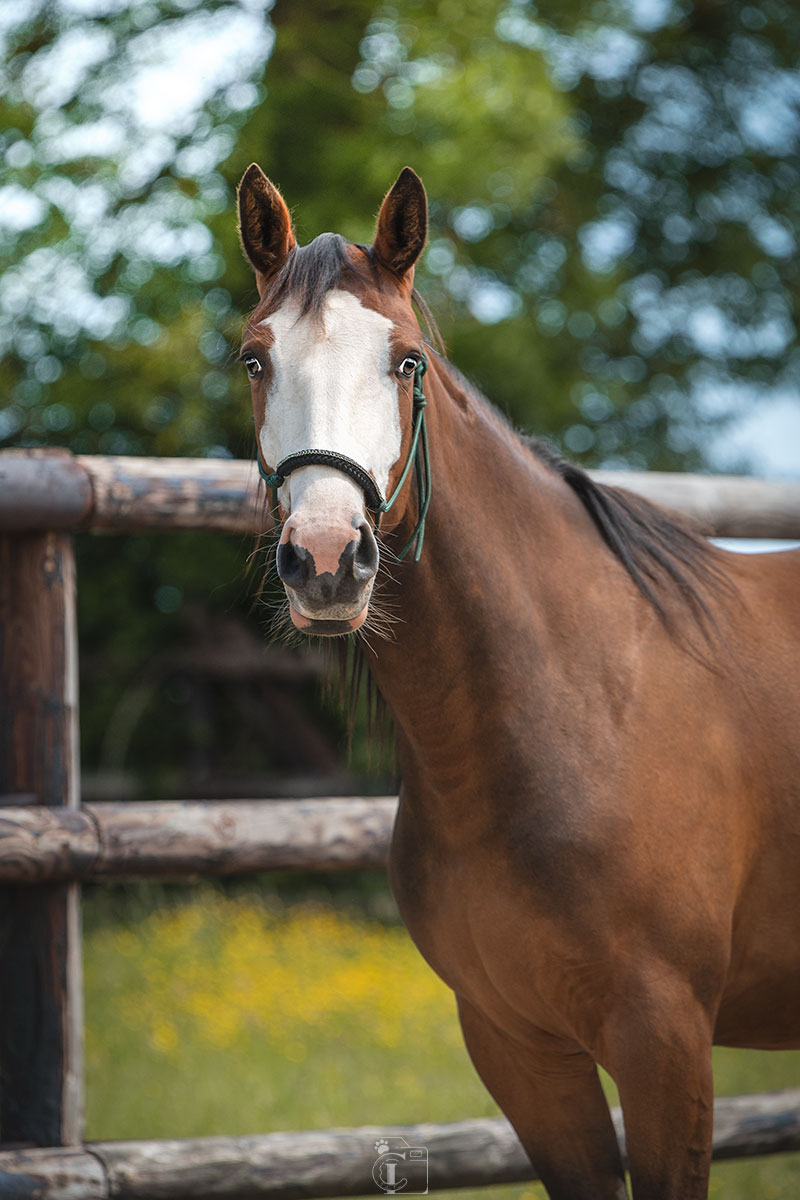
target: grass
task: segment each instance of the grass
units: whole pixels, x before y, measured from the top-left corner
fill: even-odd
[[[393,1125],[497,1115],[463,1049],[451,994],[422,961],[403,928],[320,904],[288,904],[251,897],[229,898],[208,889],[194,903],[161,906],[123,922],[92,921],[91,898],[85,941],[87,1085],[87,1138],[92,1139],[187,1137],[368,1124]],[[715,1166],[710,1195],[731,1200],[793,1200],[800,1195],[800,1154]],[[800,1077],[800,1055],[717,1050],[715,1054],[717,1093],[722,1094],[796,1086]],[[544,1191],[532,1184],[475,1191],[475,1200],[540,1200]]]

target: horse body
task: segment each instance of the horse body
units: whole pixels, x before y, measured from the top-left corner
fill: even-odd
[[[800,555],[740,557],[675,545],[688,574],[664,586],[657,564],[673,543],[652,544],[644,569],[665,594],[661,611],[642,594],[648,587],[606,543],[588,506],[549,461],[526,446],[444,362],[429,351],[426,385],[435,499],[420,562],[398,564],[381,584],[385,604],[398,617],[391,638],[369,653],[370,670],[393,715],[403,781],[390,861],[390,881],[402,915],[419,949],[456,995],[466,1043],[481,1077],[516,1129],[553,1200],[626,1196],[620,1153],[596,1070],[600,1063],[618,1083],[623,1111],[635,1200],[699,1200],[707,1194],[713,1102],[711,1041],[743,1046],[800,1046],[800,855],[800,753],[796,734],[800,696],[800,611],[792,599]],[[359,582],[369,560],[363,503],[351,513],[356,485],[321,465],[301,465],[281,489],[283,525],[278,560],[298,627],[333,633],[364,622],[373,581]],[[390,319],[387,350],[403,401],[404,356],[420,335],[412,326],[409,276],[424,237],[419,192],[406,171],[381,210],[373,257],[353,246],[335,287],[326,284],[317,315],[297,309],[291,326],[309,339],[315,318],[333,338],[334,312],[359,304]],[[265,197],[259,228],[248,217],[254,194],[243,182],[242,235],[266,301],[249,330],[251,353],[261,362],[258,340],[280,326],[282,295],[270,286],[271,252],[284,263],[292,253],[290,227],[277,196],[257,182]],[[406,537],[416,514],[409,502],[383,532],[387,541]],[[329,628],[323,604],[304,600],[310,586],[328,591]],[[265,430],[269,402],[256,387],[253,404]],[[407,419],[393,472],[398,473],[410,439]],[[329,488],[327,508],[315,502],[315,488]],[[695,609],[685,604],[683,586],[694,588]],[[634,510],[634,520],[648,521],[649,507]]]
[[[608,552],[566,486],[504,448],[504,432],[481,429],[471,455],[454,433],[471,440],[480,424],[447,411],[447,397],[431,386],[431,409],[445,415],[449,454],[482,481],[459,529],[437,519],[414,577],[397,586],[402,619],[395,643],[381,648],[373,670],[397,720],[403,784],[389,872],[403,918],[424,955],[457,995],[470,1051],[485,1082],[512,1121],[554,1196],[615,1196],[619,1185],[613,1169],[605,1192],[593,1174],[599,1161],[615,1166],[608,1126],[590,1147],[591,1168],[562,1185],[549,1171],[545,1151],[570,1161],[581,1124],[594,1130],[602,1109],[593,1065],[598,1062],[617,1080],[624,1101],[636,1196],[705,1196],[708,1149],[689,1156],[688,1131],[694,1125],[705,1148],[711,1120],[710,1042],[775,1048],[800,1045],[800,894],[797,708],[788,694],[799,670],[797,614],[786,601],[765,612],[762,596],[790,597],[800,555],[723,557],[738,596],[718,610],[720,659],[714,670],[673,639]],[[492,586],[486,587],[486,543],[475,536],[483,512],[525,512],[525,522],[491,530]],[[517,470],[528,503],[508,506],[502,496]],[[566,1089],[558,1129],[550,1109],[559,1100],[553,1077]],[[640,1162],[656,1156],[654,1190]],[[637,1142],[632,1112],[643,1124]],[[500,624],[502,645],[489,633]]]

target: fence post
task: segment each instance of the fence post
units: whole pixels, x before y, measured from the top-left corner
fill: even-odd
[[[82,1138],[82,995],[79,884],[0,888],[0,1138],[5,1144],[74,1145]],[[79,803],[77,656],[74,547],[69,534],[50,532],[0,536],[0,805],[25,803],[77,807]]]

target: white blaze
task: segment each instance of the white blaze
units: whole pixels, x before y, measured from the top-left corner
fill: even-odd
[[[392,321],[364,305],[352,293],[333,289],[326,298],[321,320],[308,315],[299,319],[297,307],[289,302],[262,323],[272,331],[275,341],[270,351],[273,375],[266,403],[265,421],[258,435],[264,461],[274,468],[285,456],[309,449],[331,450],[346,455],[371,472],[385,497],[391,470],[400,455],[402,438],[397,391],[392,372],[390,340]],[[360,512],[364,497],[356,482],[334,468],[312,465],[293,472],[280,492],[283,507],[294,512],[301,502],[323,506],[353,506]]]

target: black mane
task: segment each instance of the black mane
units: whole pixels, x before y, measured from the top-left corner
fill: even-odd
[[[715,594],[730,592],[731,587],[721,567],[719,552],[703,535],[678,516],[623,488],[597,483],[581,468],[566,460],[539,439],[521,436],[521,440],[543,464],[559,475],[578,497],[607,545],[667,627],[675,632],[674,616],[666,596],[680,597],[707,631],[716,624],[704,592]]]
[[[682,518],[624,488],[597,483],[581,468],[565,459],[541,439],[515,431],[490,401],[452,364],[442,359],[445,371],[479,403],[489,409],[539,462],[562,478],[582,503],[603,540],[668,629],[677,636],[681,631],[675,620],[675,599],[687,606],[707,635],[717,624],[707,601],[707,595],[731,595],[733,589],[722,567],[719,551],[705,536]]]

